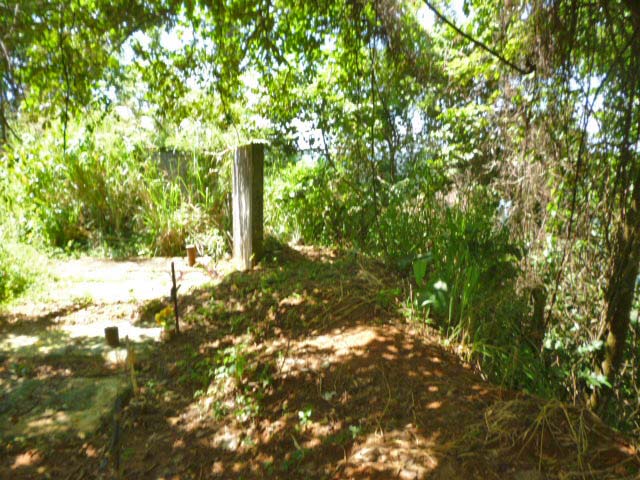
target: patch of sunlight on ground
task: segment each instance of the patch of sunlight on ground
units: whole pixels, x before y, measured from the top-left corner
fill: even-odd
[[[123,341],[127,336],[131,342],[160,341],[162,327],[140,327],[133,325],[129,322],[125,321],[114,322],[105,320],[87,324],[60,325],[59,330],[67,333],[70,338],[89,337],[104,337],[104,328],[113,326],[118,327],[120,340]]]
[[[44,329],[30,335],[24,334],[15,334],[9,333],[0,336],[0,353],[4,355],[24,357],[34,357],[68,353],[72,352],[82,354],[93,355],[101,353],[103,340],[96,338],[77,338],[71,341],[68,334],[57,329]]]
[[[33,357],[60,354],[101,355],[111,363],[116,360],[114,352],[106,343],[104,337],[104,329],[109,326],[117,326],[119,330],[119,337],[124,348],[124,341],[128,337],[130,341],[137,344],[155,342],[160,341],[162,327],[139,327],[125,321],[112,322],[108,321],[100,321],[95,323],[85,324],[61,325],[54,328],[42,329],[29,335],[12,333],[0,334],[0,353],[11,356],[28,357]]]
[[[346,472],[354,474],[358,472],[384,472],[391,471],[396,472],[399,478],[423,479],[428,477],[429,473],[436,469],[439,463],[435,450],[437,443],[437,433],[431,438],[427,438],[418,432],[413,424],[409,424],[402,430],[395,430],[373,433],[367,436],[355,445]]]
[[[0,351],[7,351],[20,349],[33,346],[39,341],[39,337],[35,335],[23,335],[9,334],[4,338],[0,340]]]
[[[351,355],[360,351],[364,352],[365,347],[380,337],[380,333],[375,328],[364,326],[358,326],[344,331],[336,330],[328,334],[314,337],[304,342],[303,346],[308,346],[322,350],[334,350],[336,356]]]

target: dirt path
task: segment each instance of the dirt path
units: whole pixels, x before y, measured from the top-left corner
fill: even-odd
[[[148,301],[168,296],[171,286],[170,263],[175,262],[177,279],[182,293],[211,282],[212,278],[204,269],[187,267],[183,258],[156,258],[131,261],[112,261],[84,257],[80,259],[61,261],[51,261],[50,268],[55,278],[54,282],[50,284],[36,297],[14,304],[3,316],[3,321],[11,323],[19,319],[34,319],[40,317],[47,317],[54,323],[63,325],[68,324],[96,323],[96,321],[135,317],[140,306]]]
[[[148,355],[154,344],[160,341],[161,329],[152,322],[153,312],[142,319],[146,306],[162,305],[171,287],[170,264],[175,263],[181,291],[186,293],[213,280],[204,269],[189,268],[181,259],[158,258],[146,260],[117,262],[87,258],[68,261],[52,261],[50,267],[56,278],[41,288],[39,293],[16,303],[0,316],[0,385],[1,389],[0,422],[3,438],[44,437],[54,434],[90,436],[100,425],[103,417],[112,410],[115,398],[127,389],[127,379],[118,374],[126,355],[126,348],[111,349],[104,342],[104,328],[118,326],[120,338],[130,340],[133,347],[141,356]]]
[[[101,429],[83,438],[12,440],[1,450],[0,478],[112,478],[119,462],[122,478],[193,479],[211,478],[372,479],[440,479],[473,478],[527,480],[562,478],[636,478],[640,464],[636,448],[583,410],[504,390],[485,381],[431,335],[405,321],[398,299],[402,298],[398,280],[376,264],[354,256],[307,248],[271,250],[262,265],[252,272],[221,275],[212,282],[207,272],[185,269],[181,284],[193,287],[182,296],[182,308],[186,313],[184,333],[168,342],[156,342],[149,331],[139,335],[141,349],[149,332],[151,347],[136,362],[140,393],[125,406],[116,427],[109,415]],[[45,305],[15,308],[5,319],[0,337],[6,338],[28,324],[32,335],[40,329],[59,331],[71,326],[82,326],[84,332],[102,329],[102,322],[118,318],[124,328],[155,328],[139,322],[139,306],[167,293],[166,260],[120,264],[96,261],[59,266],[84,275],[67,274],[68,286],[59,286]],[[41,364],[21,374],[24,380],[40,375],[127,379],[117,364],[109,369],[107,360],[97,361],[90,373],[62,356],[35,355]],[[0,378],[16,376],[5,357]],[[64,301],[77,292],[76,302]]]
[[[75,347],[79,351],[89,346],[94,350],[103,343],[104,327],[118,326],[121,339],[127,337],[134,342],[159,341],[160,328],[152,322],[141,322],[141,308],[155,300],[167,302],[171,286],[170,265],[175,262],[179,293],[186,293],[215,279],[204,268],[189,268],[181,258],[157,258],[132,261],[113,261],[88,258],[65,261],[52,261],[50,267],[56,279],[48,284],[37,295],[12,305],[9,310],[0,314],[0,355],[12,355],[20,357],[35,356]]]

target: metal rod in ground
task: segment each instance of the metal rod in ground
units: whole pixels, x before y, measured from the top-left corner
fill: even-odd
[[[180,334],[179,325],[179,319],[178,304],[177,293],[178,287],[176,284],[175,270],[174,266],[174,262],[171,262],[171,270],[172,280],[171,297],[174,304],[175,322],[176,334]]]

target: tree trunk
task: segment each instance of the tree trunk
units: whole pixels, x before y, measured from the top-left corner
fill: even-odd
[[[5,99],[4,90],[2,87],[1,79],[0,82],[0,150],[7,142],[7,131],[6,124],[7,124],[5,112]]]
[[[623,193],[620,200],[621,221],[616,240],[613,245],[612,265],[605,294],[605,325],[608,331],[601,371],[612,388],[605,391],[595,387],[590,399],[590,404],[593,409],[602,409],[614,389],[614,382],[622,364],[629,330],[630,320],[640,263],[640,159],[634,147],[637,143],[640,132],[640,125],[635,124],[638,120],[636,101],[640,86],[640,62],[640,40],[637,36],[640,26],[640,7],[627,0],[628,5],[632,12],[634,31],[631,41],[631,59],[621,78],[626,106],[623,111],[622,138],[620,146],[620,169],[625,187],[625,193],[630,193],[630,199]]]
[[[605,298],[606,304],[605,320],[608,331],[605,348],[605,355],[601,369],[608,382],[612,385],[622,363],[630,321],[630,317],[634,296],[640,261],[640,183],[636,182],[633,194],[632,204],[627,213],[622,233],[618,243],[613,262],[612,272],[610,276]],[[591,407],[595,409],[601,407],[601,393],[596,388],[590,398]]]
[[[626,133],[621,149],[621,164],[629,168],[633,180],[627,187],[631,192],[631,200],[627,206],[622,198],[622,223],[613,251],[613,263],[605,295],[605,323],[608,333],[605,346],[604,359],[601,366],[601,373],[605,376],[608,383],[613,386],[615,379],[623,361],[630,320],[640,263],[640,168],[636,155],[632,152],[629,137],[634,99],[633,93],[627,110]],[[599,389],[595,387],[589,402],[592,409],[603,408],[606,398]]]

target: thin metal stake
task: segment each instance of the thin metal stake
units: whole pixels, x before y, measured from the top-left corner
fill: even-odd
[[[171,290],[171,298],[174,304],[175,322],[176,333],[178,334],[180,333],[179,324],[179,317],[178,306],[177,291],[179,287],[176,284],[175,270],[174,266],[174,262],[171,262],[172,287]]]

